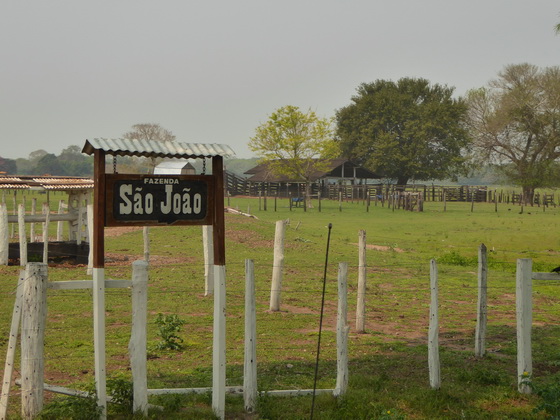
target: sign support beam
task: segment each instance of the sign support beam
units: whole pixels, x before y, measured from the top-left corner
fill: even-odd
[[[96,388],[98,400],[98,404],[102,409],[101,419],[105,419],[107,411],[106,382],[106,356],[105,333],[105,286],[104,263],[104,237],[105,215],[105,152],[101,150],[95,150],[94,155],[94,179],[95,185],[94,194],[93,239],[93,244],[89,244],[93,247],[93,313],[94,335],[94,356],[95,378]]]
[[[215,179],[214,199],[215,207],[213,226],[214,260],[214,310],[213,333],[213,364],[212,407],[216,415],[222,420],[225,414],[226,357],[226,290],[225,267],[225,231],[224,208],[224,187],[223,158],[215,155],[212,159],[212,173]]]

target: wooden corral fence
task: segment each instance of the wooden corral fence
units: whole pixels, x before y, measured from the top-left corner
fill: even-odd
[[[449,186],[429,184],[410,184],[406,185],[382,184],[341,185],[335,184],[324,185],[317,183],[311,183],[311,195],[315,197],[319,195],[323,198],[337,200],[341,199],[345,201],[375,200],[385,202],[398,193],[422,194],[422,201],[429,202],[480,202],[514,204],[524,204],[523,195],[517,191],[504,189],[492,189],[487,186]],[[225,185],[228,196],[273,197],[283,198],[294,197],[303,197],[305,193],[305,183],[252,182],[225,170]],[[553,193],[547,193],[535,192],[532,205],[543,206],[554,206],[558,204]]]
[[[1,204],[4,208],[0,212],[0,264],[8,264],[7,258],[14,259],[20,258],[20,262],[25,265],[28,257],[45,261],[51,256],[70,256],[77,259],[79,263],[87,263],[89,238],[87,209],[90,199],[93,182],[90,178],[66,177],[0,175]],[[56,222],[56,239],[52,234],[49,238],[49,226]],[[63,195],[64,199],[56,199],[55,195]]]
[[[532,280],[560,281],[560,273],[554,273],[532,272],[532,259],[518,259],[516,274],[516,324],[517,346],[517,377],[518,389],[520,393],[531,393],[532,389],[530,381],[533,373],[532,350],[532,342],[531,337],[533,313],[532,298]],[[439,389],[441,385],[439,349],[439,333],[438,272],[436,260],[430,260],[430,287],[431,293],[428,341],[428,353],[430,385],[434,389]],[[480,244],[478,256],[478,286],[477,319],[475,334],[475,357],[484,357],[486,352],[487,310],[487,275],[488,271],[487,258],[487,250],[484,244]]]
[[[63,387],[44,383],[44,352],[48,289],[68,290],[93,288],[93,280],[48,281],[48,265],[41,263],[29,263],[20,275],[16,296],[5,365],[0,404],[0,419],[5,420],[9,400],[19,329],[21,324],[21,378],[15,381],[21,388],[21,414],[24,419],[35,418],[42,409],[45,391],[88,398],[86,393]],[[104,280],[106,288],[131,288],[132,308],[131,336],[128,348],[133,382],[133,411],[148,414],[148,395],[177,394],[198,394],[216,392],[212,387],[148,389],[147,380],[147,300],[148,265],[145,261],[135,261],[132,265],[132,280]],[[257,380],[257,343],[254,265],[252,260],[245,260],[245,348],[243,386],[225,386],[218,391],[226,394],[244,396],[245,409],[252,413],[256,407],[258,393]],[[336,326],[337,334],[337,376],[335,389],[302,389],[274,390],[259,393],[271,396],[290,396],[329,393],[339,397],[346,392],[348,384],[348,355],[347,346],[349,330],[347,323],[347,303],[348,263],[340,263],[338,275],[338,305]],[[226,365],[220,367],[225,373]]]
[[[51,257],[71,256],[79,263],[87,263],[89,251],[89,239],[87,206],[89,201],[89,193],[82,192],[69,195],[69,203],[59,200],[57,212],[52,213],[48,202],[43,203],[41,211],[37,213],[37,198],[31,198],[31,212],[26,211],[25,198],[19,203],[14,199],[15,214],[8,214],[6,202],[0,202],[0,264],[7,265],[10,259],[20,259],[21,265],[25,265],[29,257],[34,258],[40,258],[45,262]],[[50,223],[56,223],[56,241],[49,237],[49,231]],[[65,222],[67,226],[67,239],[63,235]],[[41,226],[40,236],[36,227],[37,223]],[[17,228],[17,238],[15,233]],[[12,228],[10,233],[10,224]]]

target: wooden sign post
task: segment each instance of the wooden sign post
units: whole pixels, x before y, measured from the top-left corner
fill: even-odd
[[[193,225],[213,225],[214,277],[213,365],[212,407],[218,417],[224,418],[225,412],[226,355],[225,346],[226,333],[225,326],[226,293],[225,288],[225,245],[223,156],[215,152],[203,154],[192,152],[188,150],[212,150],[217,147],[229,154],[234,154],[227,146],[215,145],[208,146],[173,142],[166,144],[150,141],[144,142],[96,139],[91,142],[87,141],[82,152],[94,155],[94,179],[95,183],[94,198],[93,245],[93,304],[95,357],[95,374],[98,402],[106,417],[106,406],[105,317],[104,228],[110,226]],[[106,154],[130,156],[192,158],[197,157],[212,157],[212,175],[144,175],[105,173]],[[131,151],[124,148],[132,143]]]

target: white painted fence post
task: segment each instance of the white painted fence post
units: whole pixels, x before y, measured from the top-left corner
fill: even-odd
[[[255,291],[254,264],[253,260],[247,259],[245,262],[245,341],[243,387],[244,405],[246,411],[250,413],[254,411],[257,400],[257,370],[256,347],[256,308]]]
[[[6,204],[4,202],[0,204],[0,265],[8,265],[9,261],[9,228],[7,208]]]
[[[27,252],[27,240],[25,226],[25,207],[21,203],[18,208],[18,227],[20,250],[20,266],[24,266],[27,265],[28,258],[27,257],[28,253]]]
[[[76,235],[77,245],[80,245],[82,241],[83,234],[82,229],[83,231],[83,227],[84,219],[83,221],[84,214],[84,210],[85,210],[83,205],[85,196],[84,194],[79,194],[77,195],[78,205],[78,214],[77,227],[77,231]]]
[[[203,225],[202,228],[203,242],[204,264],[205,287],[205,291],[204,296],[208,296],[214,293],[214,272],[213,268],[214,264],[213,243],[213,225]]]
[[[63,222],[58,220],[57,224],[57,228],[56,241],[62,241],[63,235]],[[64,204],[64,200],[60,200],[59,203],[58,210],[58,214],[63,214],[65,205]],[[88,212],[89,210],[89,205],[88,207]],[[88,216],[89,218],[89,213]]]
[[[274,257],[272,277],[271,287],[270,306],[271,311],[280,311],[281,294],[284,257],[284,242],[286,222],[285,220],[276,221],[274,247]]]
[[[30,223],[30,242],[36,242],[37,239],[35,231],[35,223]],[[35,215],[36,213],[36,208],[37,200],[36,198],[32,198],[31,211],[31,215]]]
[[[144,258],[144,262],[145,260],[147,264],[149,264],[150,254],[150,246],[149,231],[149,227],[144,225],[143,230],[143,236],[144,254],[143,252]]]
[[[348,336],[350,328],[347,323],[347,288],[348,264],[344,262],[340,262],[338,270],[338,301],[337,324],[337,378],[334,392],[334,396],[341,396],[345,394],[347,389],[348,383]]]
[[[216,416],[223,420],[225,416],[225,394],[226,372],[226,301],[225,266],[221,265],[214,265],[214,309],[213,332],[213,371],[212,394],[212,407]]]
[[[43,224],[43,262],[48,264],[48,253],[49,233],[50,211],[49,203],[43,203],[42,212],[45,216],[45,221]]]
[[[428,355],[429,373],[430,385],[432,389],[439,389],[441,385],[440,372],[439,345],[439,329],[438,306],[438,273],[436,260],[432,259],[430,263],[430,282],[431,296],[429,322],[428,343]]]
[[[3,380],[2,385],[2,390],[0,400],[0,420],[7,420],[7,411],[9,398],[9,394],[14,366],[15,357],[19,328],[21,320],[21,311],[23,296],[23,282],[25,278],[25,271],[21,269],[19,276],[16,293],[16,297],[13,310],[10,333],[8,344],[8,348],[5,363]]]
[[[93,271],[93,260],[94,238],[94,232],[93,234],[94,226],[94,208],[93,204],[88,204],[87,209],[87,215],[88,235],[89,247],[88,258],[88,262],[87,275],[91,275]]]
[[[94,337],[94,356],[95,378],[98,404],[102,409],[101,420],[105,420],[107,412],[106,376],[105,329],[105,281],[104,268],[93,268],[93,315]]]
[[[18,215],[18,208],[16,196],[17,192],[17,190],[14,190],[13,201],[13,207],[12,207],[14,216],[15,215]],[[12,224],[11,234],[10,237],[13,238],[15,237],[15,224]]]
[[[356,313],[356,331],[363,334],[365,331],[365,322],[366,306],[365,302],[366,294],[366,277],[367,273],[366,258],[366,230],[359,230],[359,251],[358,274],[357,304]]]
[[[148,414],[147,372],[147,294],[148,272],[148,263],[145,261],[135,261],[132,265],[132,328],[129,349],[133,382],[133,412],[140,412],[144,415]]]
[[[478,291],[477,314],[477,321],[475,335],[475,357],[483,357],[486,351],[487,310],[487,273],[488,269],[487,264],[487,247],[482,243],[479,248],[478,257]]]
[[[516,287],[516,307],[517,329],[517,364],[518,386],[519,392],[524,393],[530,393],[531,389],[527,382],[530,378],[532,374],[532,357],[531,340],[532,318],[532,259],[517,259]]]
[[[47,274],[48,266],[43,263],[31,263],[26,266],[25,277],[23,285],[22,322],[21,347],[21,414],[24,419],[34,419],[41,410],[43,405],[44,369],[44,333],[47,308],[46,304],[47,280]]]

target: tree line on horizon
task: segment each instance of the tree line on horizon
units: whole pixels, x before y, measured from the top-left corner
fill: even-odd
[[[348,158],[375,173],[384,180],[402,185],[412,181],[454,180],[489,171],[507,182],[521,187],[528,202],[532,200],[535,188],[555,187],[560,184],[560,67],[541,68],[527,63],[506,66],[487,86],[471,90],[463,97],[454,97],[454,87],[432,83],[422,78],[402,78],[397,81],[379,80],[359,85],[349,105],[336,110],[334,118],[321,118],[311,110],[305,112],[292,105],[281,107],[268,116],[268,120],[255,129],[255,134],[249,141],[249,148],[275,173],[296,181],[309,183],[313,173],[321,170],[326,161],[338,157]],[[69,146],[57,156],[42,150],[33,151],[27,159],[21,158],[13,160],[0,157],[0,172],[11,174],[92,176],[92,158],[82,154],[79,146]],[[167,141],[175,141],[175,134],[157,124],[135,124],[122,138]],[[119,158],[121,172],[150,173],[159,159]],[[251,167],[244,167],[243,159],[233,159],[232,164],[239,175]]]

